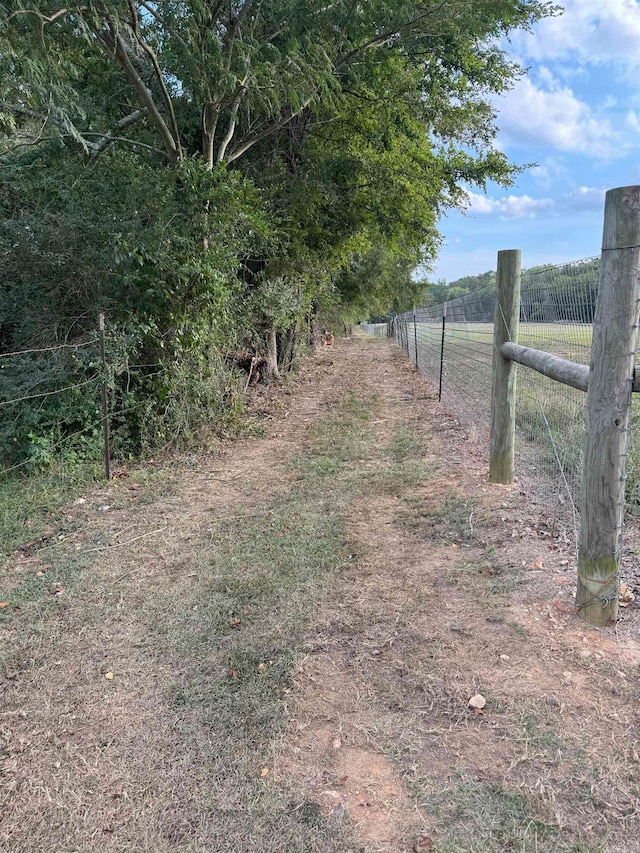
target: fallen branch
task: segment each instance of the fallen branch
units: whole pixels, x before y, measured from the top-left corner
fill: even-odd
[[[167,524],[166,526],[160,529],[148,532],[149,533],[142,534],[124,542],[116,543],[112,545],[110,544],[84,550],[79,553],[88,553],[112,549],[119,547],[124,547],[133,543],[134,542],[147,537],[161,533],[169,528]]]

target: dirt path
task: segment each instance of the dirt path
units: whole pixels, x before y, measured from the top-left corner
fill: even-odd
[[[354,340],[312,357],[282,393],[264,400],[265,437],[234,442],[215,455],[190,460],[95,491],[68,507],[66,529],[38,547],[21,550],[4,566],[2,624],[0,845],[10,851],[335,851],[640,850],[637,727],[639,649],[636,609],[614,633],[586,629],[552,603],[571,604],[571,544],[549,530],[546,518],[529,507],[525,488],[488,487],[482,454],[387,341]],[[468,698],[479,691],[488,701],[481,715],[468,709]]]

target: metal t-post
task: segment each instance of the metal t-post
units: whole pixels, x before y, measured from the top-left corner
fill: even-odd
[[[442,398],[443,371],[444,357],[445,334],[446,330],[446,323],[447,303],[445,302],[443,306],[441,343],[440,360],[439,382],[438,399],[440,402]]]

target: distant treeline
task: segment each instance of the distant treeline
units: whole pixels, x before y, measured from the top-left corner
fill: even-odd
[[[599,278],[599,258],[594,258],[555,266],[536,266],[522,271],[521,318],[522,322],[576,322],[589,324],[593,322]],[[433,309],[429,313],[440,314],[443,310],[438,307],[447,302],[447,315],[450,319],[474,321],[492,321],[495,287],[495,271],[488,271],[474,276],[466,276],[449,283],[441,281],[428,285],[424,305]]]

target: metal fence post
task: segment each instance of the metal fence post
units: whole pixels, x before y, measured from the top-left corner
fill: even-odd
[[[442,397],[443,371],[446,324],[447,303],[446,300],[443,304],[442,327],[440,357],[439,380],[438,400],[441,401]]]
[[[514,475],[516,363],[503,357],[500,351],[502,344],[508,341],[517,342],[520,306],[521,250],[505,250],[498,253],[496,284],[496,303],[494,325],[494,333],[489,474],[491,482],[512,484]]]
[[[414,305],[413,310],[413,316],[414,336],[415,358],[415,364],[416,370],[419,370],[418,365],[418,350],[417,333],[416,312],[416,308]]]
[[[599,286],[593,327],[587,400],[576,604],[581,618],[594,625],[605,625],[617,616],[625,491],[626,463],[629,441],[632,385],[638,335],[640,296],[640,185],[609,190],[606,196]]]
[[[103,374],[101,388],[102,414],[104,445],[104,456],[105,476],[108,481],[110,478],[110,443],[108,413],[107,372],[105,344],[105,337],[104,314],[99,312],[98,319],[98,325],[99,343]]]

